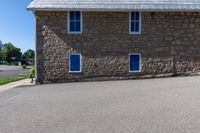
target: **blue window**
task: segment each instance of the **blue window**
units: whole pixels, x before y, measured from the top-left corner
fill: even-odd
[[[140,72],[141,70],[141,55],[137,53],[131,53],[133,54],[129,54],[129,71],[132,72]]]
[[[130,15],[130,33],[133,34],[140,34],[141,32],[141,17],[140,12],[131,12]]]
[[[68,27],[68,32],[71,33],[81,33],[82,31],[82,16],[80,11],[71,11],[69,12]]]
[[[79,54],[72,54],[71,56],[70,54],[69,61],[69,72],[81,72],[81,55]]]

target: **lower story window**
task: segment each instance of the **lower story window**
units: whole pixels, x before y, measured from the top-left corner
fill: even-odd
[[[69,57],[69,72],[81,72],[81,54],[71,54]]]
[[[130,53],[129,56],[129,72],[141,72],[141,54],[139,53]]]

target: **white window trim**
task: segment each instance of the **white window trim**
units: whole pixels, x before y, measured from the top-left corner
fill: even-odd
[[[141,12],[139,11],[132,11],[130,12],[129,13],[129,34],[139,34],[137,35],[141,34],[141,23],[142,25],[141,20]],[[139,32],[132,32],[131,29],[131,13],[133,12],[139,12]]]
[[[68,13],[67,17],[68,15],[67,20],[67,26],[68,34],[82,34],[83,29],[82,26],[83,25],[82,18],[82,11],[78,11],[80,12],[80,30],[82,31],[78,32],[75,31],[75,32],[70,31],[70,11],[68,11]]]
[[[69,66],[69,73],[78,73],[82,72],[82,55],[80,54],[71,54],[70,53],[68,62]],[[79,55],[80,57],[80,71],[71,71],[71,61],[70,63],[71,59],[71,55]]]
[[[129,72],[132,72],[137,73],[141,72],[141,63],[142,59],[141,58],[141,54],[139,53],[129,53]],[[132,55],[139,55],[140,61],[139,59],[139,63],[140,67],[139,65],[139,71],[133,70],[131,70],[130,65],[130,56]]]

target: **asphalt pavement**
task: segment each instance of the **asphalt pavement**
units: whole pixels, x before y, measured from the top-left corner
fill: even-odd
[[[16,77],[20,75],[21,74],[25,75],[29,73],[29,70],[27,69],[22,70],[21,67],[17,66],[10,66],[4,65],[0,65],[0,78],[5,78]]]
[[[157,79],[135,80],[119,81],[87,82],[55,84],[43,85],[28,87],[21,87],[8,90],[0,93],[0,133],[199,133],[200,129],[200,76],[195,76],[193,77],[184,77]]]
[[[29,73],[29,70],[27,69],[23,69],[25,70],[14,70],[4,71],[0,72],[0,78],[5,78],[16,77],[22,74],[25,75]]]

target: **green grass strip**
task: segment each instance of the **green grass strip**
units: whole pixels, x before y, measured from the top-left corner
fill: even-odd
[[[9,83],[21,80],[28,78],[28,75],[21,75],[17,77],[7,78],[0,78],[0,85],[4,85]]]

